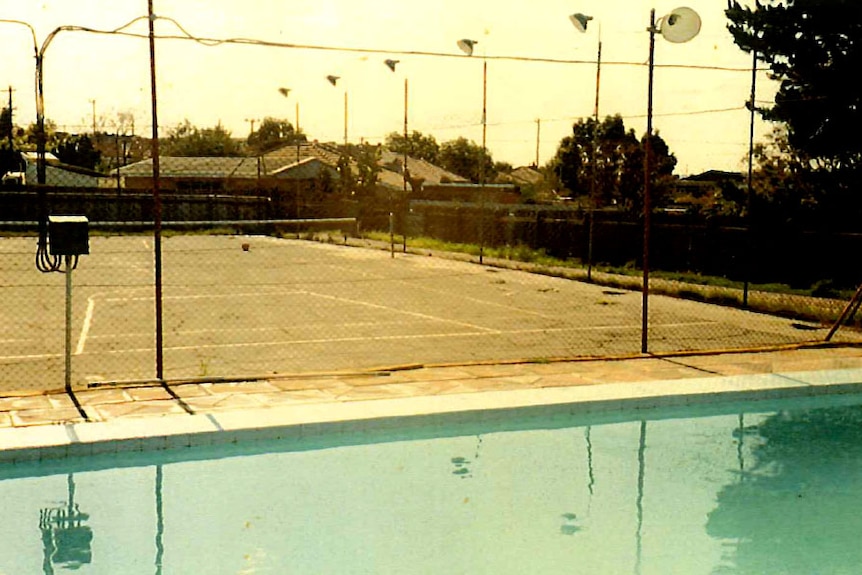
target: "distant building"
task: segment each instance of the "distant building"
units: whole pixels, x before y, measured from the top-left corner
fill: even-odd
[[[256,194],[261,187],[266,184],[267,176],[262,167],[261,159],[252,157],[181,157],[159,156],[159,181],[160,191],[193,194]],[[153,158],[147,159],[122,167],[118,170],[122,181],[122,187],[131,190],[147,190],[152,188],[153,168]]]
[[[305,187],[316,185],[323,177],[335,183],[341,179],[337,168],[342,154],[338,146],[314,141],[283,146],[257,157],[160,157],[160,187],[167,192],[205,194],[258,194],[276,190],[295,190],[299,182],[306,182]],[[519,185],[515,183],[488,183],[483,187],[465,178],[420,159],[409,157],[405,159],[403,155],[381,148],[377,178],[377,193],[382,197],[406,189],[412,199],[475,201],[483,189],[487,202],[514,203],[519,201]],[[152,188],[152,159],[148,158],[118,169],[124,188],[143,190]],[[354,173],[358,172],[356,159],[350,157],[347,162]]]
[[[739,188],[744,185],[745,179],[742,173],[717,170],[710,170],[676,180],[673,185],[670,197],[672,204],[667,208],[674,208],[700,211],[713,209],[715,205],[725,199],[724,194],[728,188]]]
[[[45,152],[45,184],[49,186],[62,187],[100,187],[111,181],[104,174],[83,168],[62,163],[59,159],[50,152]],[[26,165],[24,172],[24,178],[27,184],[36,184],[38,180],[38,156],[36,152],[22,152],[22,157]]]

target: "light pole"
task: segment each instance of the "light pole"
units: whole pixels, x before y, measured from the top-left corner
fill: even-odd
[[[348,93],[345,87],[344,94],[344,145],[345,153],[347,153],[348,137]],[[337,86],[337,83],[340,78],[341,77],[333,75],[329,75],[325,77],[329,83],[333,86]]]
[[[294,215],[298,220],[301,214],[304,210],[302,187],[298,180],[294,180],[293,184],[294,198],[293,196],[294,211]],[[296,124],[295,128],[296,158],[296,163],[300,163],[301,153],[301,147],[298,135],[299,129],[299,104],[297,100],[295,104]],[[287,100],[292,90],[286,87],[279,87],[278,92]]]
[[[61,271],[62,257],[48,255],[47,240],[47,220],[45,192],[43,187],[46,182],[46,165],[45,161],[46,145],[43,80],[43,70],[44,54],[54,37],[62,30],[75,30],[80,28],[71,26],[61,26],[54,29],[45,39],[40,48],[33,27],[27,22],[3,19],[0,23],[5,23],[25,26],[30,32],[33,44],[35,59],[35,90],[37,165],[37,182],[40,186],[37,193],[40,213],[38,224],[38,230],[39,238],[37,242],[36,266],[39,271],[46,272]]]
[[[598,156],[599,106],[602,46],[601,35],[601,27],[599,26],[597,53],[596,83],[594,113],[594,125],[591,154],[592,173],[590,194],[591,198],[590,203],[587,263],[587,280],[591,282],[591,275],[593,260],[594,222],[597,200],[597,186],[598,168],[597,164]],[[593,20],[593,17],[580,13],[570,15],[570,20],[578,31],[585,33],[589,21]]]
[[[403,177],[402,200],[406,202],[408,190],[408,153],[407,149],[408,143],[408,80],[406,76],[404,79],[404,110],[403,125],[404,147],[402,173]],[[390,193],[389,229],[390,233],[390,247],[391,257],[394,258],[394,215],[393,211],[392,198]],[[389,69],[394,73],[396,70],[396,65],[401,61],[390,59],[383,61]],[[406,229],[402,230],[403,246],[403,251],[406,251]],[[406,220],[402,225],[406,225]]]
[[[30,32],[33,45],[35,59],[36,63],[35,84],[37,140],[37,183],[44,184],[45,177],[44,168],[44,142],[42,138],[44,128],[43,115],[42,80],[42,60],[43,54],[49,40],[48,38],[40,51],[34,28],[27,22],[16,20],[0,19],[0,23],[14,24],[26,27]],[[42,145],[41,154],[40,156],[39,147],[40,141]],[[51,33],[55,34],[59,29]]]
[[[650,25],[647,29],[649,34],[648,85],[647,112],[647,123],[644,147],[643,229],[643,261],[641,353],[648,353],[648,331],[649,271],[649,253],[651,209],[652,165],[651,153],[653,101],[653,81],[655,34],[659,33],[670,43],[684,43],[694,38],[700,32],[701,20],[695,11],[685,6],[674,10],[656,21],[654,8],[650,13]]]
[[[752,49],[752,67],[750,97],[748,104],[750,114],[749,125],[749,139],[747,175],[747,197],[746,201],[747,211],[746,217],[748,221],[748,238],[750,242],[753,238],[752,229],[753,217],[752,213],[753,203],[753,168],[755,115],[756,107],[755,103],[758,49],[759,44],[755,43]],[[743,290],[743,308],[748,308],[749,288],[752,266],[752,250],[748,249],[746,253],[745,276]]]
[[[37,168],[38,200],[40,208],[39,221],[39,239],[37,245],[36,266],[39,271],[46,272],[61,271],[62,257],[48,255],[47,242],[47,221],[45,193],[44,186],[46,182],[46,146],[44,92],[44,59],[46,51],[55,37],[62,31],[71,31],[86,32],[98,34],[119,35],[125,34],[124,29],[143,18],[148,18],[150,25],[157,17],[152,12],[152,0],[148,0],[149,4],[149,15],[145,17],[138,17],[120,27],[110,30],[101,30],[78,26],[65,25],[57,27],[46,36],[40,47],[33,27],[27,22],[10,19],[0,19],[0,23],[12,24],[26,27],[30,31],[35,57],[35,89]],[[149,35],[152,37],[152,28]]]
[[[295,124],[294,131],[296,143],[296,161],[300,162],[300,141],[299,137],[300,127],[300,109],[298,99],[295,103]],[[291,89],[286,87],[281,87],[277,90],[284,98],[288,98],[291,91]]]
[[[480,206],[480,214],[479,237],[480,244],[479,248],[479,263],[483,264],[484,246],[485,176],[486,137],[487,119],[487,58],[483,57],[483,78],[482,111],[481,121],[482,127],[482,146],[479,161]],[[475,46],[479,41],[468,39],[462,39],[457,41],[457,45],[468,57],[473,55]]]
[[[154,24],[156,17],[153,11],[153,0],[148,0],[148,36],[150,79],[151,99],[151,119],[152,127],[151,131],[152,179],[153,192],[154,282],[155,315],[156,331],[155,337],[156,355],[156,378],[168,389],[164,381],[163,299],[161,232],[162,222],[162,207],[160,191],[160,161],[158,115],[157,110],[157,89],[155,39]]]

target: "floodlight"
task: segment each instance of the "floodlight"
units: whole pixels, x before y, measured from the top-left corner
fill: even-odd
[[[394,72],[397,64],[400,62],[399,60],[387,59],[383,62],[390,68],[390,70]]]
[[[284,97],[288,97],[289,94],[291,90],[290,88],[283,87],[279,87],[281,88],[278,88],[278,92]]]
[[[577,30],[583,33],[586,32],[588,23],[594,17],[586,15],[581,13],[570,14],[569,18],[570,20]]]
[[[647,114],[646,136],[644,140],[644,175],[643,198],[643,259],[642,304],[641,353],[648,353],[649,311],[649,273],[651,201],[651,140],[653,135],[652,124],[653,93],[654,45],[655,34],[659,33],[670,43],[685,43],[694,38],[700,31],[701,21],[697,13],[689,7],[679,7],[659,19],[657,27],[654,8],[650,13],[650,25],[647,29],[650,35],[649,52]]]
[[[666,40],[672,43],[685,43],[692,39],[699,33],[701,26],[701,20],[699,16],[693,9],[686,7],[680,7],[675,9],[660,19],[660,25],[658,31]]]
[[[339,76],[331,75],[327,75],[326,78],[333,86],[336,86],[337,82],[340,78]]]
[[[457,41],[457,45],[466,55],[471,56],[473,55],[474,46],[479,43],[478,41],[467,39],[462,39]]]

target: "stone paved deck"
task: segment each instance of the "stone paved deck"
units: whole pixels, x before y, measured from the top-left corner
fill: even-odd
[[[647,356],[613,360],[587,360],[545,363],[485,364],[426,367],[358,374],[354,373],[284,377],[261,381],[175,383],[166,387],[159,384],[130,384],[75,391],[74,399],[62,390],[50,392],[12,394],[0,397],[0,429],[177,416],[192,414],[220,414],[245,410],[295,406],[356,404],[377,400],[477,394],[482,392],[519,391],[608,384],[645,383],[671,380],[695,380],[709,377],[820,371],[862,368],[862,346],[823,346],[757,352],[690,355],[659,357]]]

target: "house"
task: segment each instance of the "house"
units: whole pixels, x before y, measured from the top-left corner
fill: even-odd
[[[45,185],[59,187],[102,187],[106,185],[110,185],[111,179],[104,174],[83,168],[62,163],[53,153],[45,152]],[[36,152],[28,151],[21,154],[25,167],[23,178],[27,184],[36,184],[38,180],[38,156]]]
[[[167,192],[198,194],[219,194],[256,195],[266,179],[260,158],[238,157],[181,157],[159,156],[159,180],[160,190]],[[146,159],[120,168],[119,172],[123,188],[131,190],[148,190],[152,188],[153,168],[153,158]]]
[[[325,163],[320,159],[316,157],[305,157],[299,161],[274,170],[268,174],[269,178],[281,180],[316,180],[325,177],[327,177],[334,181],[338,180],[340,176],[336,168]]]
[[[515,169],[505,175],[505,179],[523,188],[529,186],[538,186],[544,182],[544,176],[541,171],[532,166],[523,166]]]
[[[337,146],[333,144],[324,144],[315,141],[311,142],[304,142],[294,145],[285,145],[268,152],[261,156],[261,163],[264,173],[270,173],[292,164],[297,164],[309,158],[314,158],[333,169],[337,167],[341,153]]]
[[[503,174],[498,180],[502,183],[510,183],[516,185],[519,189],[522,201],[543,202],[551,202],[559,199],[549,190],[543,190],[545,182],[545,178],[543,173],[533,166],[523,166],[515,169],[507,174]]]
[[[377,194],[382,197],[386,197],[393,192],[403,192],[406,183],[407,190],[415,197],[421,196],[426,186],[433,186],[443,183],[452,183],[469,184],[469,180],[421,159],[406,157],[406,181],[404,170],[405,158],[403,154],[399,154],[381,147],[378,163],[380,170],[377,175]],[[341,149],[335,144],[312,141],[294,145],[283,146],[264,155],[261,160],[267,174],[275,175],[290,165],[296,165],[313,158],[331,170],[336,170],[342,155]],[[348,161],[352,171],[358,173],[357,160],[351,157]]]
[[[257,157],[160,157],[160,186],[163,191],[180,193],[242,195],[262,195],[277,191],[318,190],[323,178],[332,182],[340,180],[338,166],[342,159],[342,152],[338,145],[313,141],[283,146]],[[518,201],[519,187],[513,183],[477,185],[458,175],[420,159],[409,157],[405,159],[403,155],[380,148],[376,192],[379,197],[386,198],[394,192],[403,192],[406,187],[412,199],[473,201],[483,189],[488,200],[509,203]],[[147,190],[152,187],[152,158],[122,167],[118,170],[125,189]],[[357,159],[350,157],[347,162],[354,173],[358,173]]]
[[[424,160],[406,156],[406,170],[408,189],[416,196],[421,196],[426,186],[434,186],[444,183],[454,183],[469,184],[469,180]],[[405,181],[404,172],[405,156],[382,148],[379,164],[382,169],[378,177],[379,182],[385,187],[403,190]]]
[[[707,171],[676,180],[673,185],[671,195],[672,207],[698,210],[699,211],[715,209],[716,205],[732,199],[735,190],[740,190],[744,184],[745,179],[742,173],[717,170],[707,170]]]

